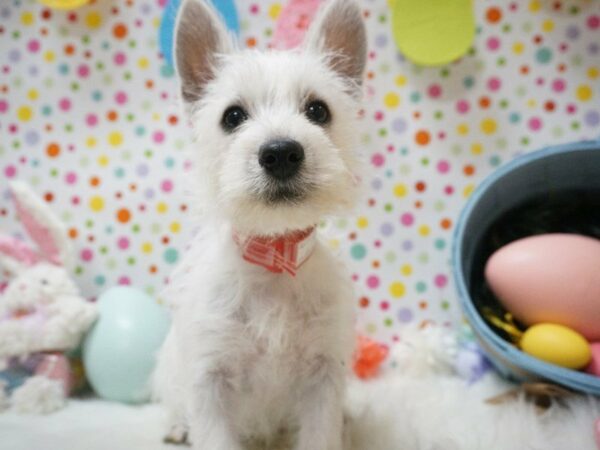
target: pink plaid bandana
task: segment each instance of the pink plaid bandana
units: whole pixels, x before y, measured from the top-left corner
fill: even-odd
[[[294,277],[301,265],[309,258],[313,251],[316,243],[316,233],[315,226],[305,230],[293,232],[279,237],[249,236],[244,236],[234,233],[234,239],[241,250],[243,259],[251,263],[261,266],[274,273],[281,273],[285,271]]]

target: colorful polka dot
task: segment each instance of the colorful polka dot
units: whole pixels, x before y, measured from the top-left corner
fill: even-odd
[[[179,257],[179,253],[177,249],[173,248],[168,248],[164,253],[164,260],[169,264],[175,264],[177,261]]]
[[[387,93],[384,98],[384,103],[386,107],[390,109],[394,109],[398,107],[400,104],[400,98],[396,93],[393,92]]]
[[[59,156],[61,150],[59,144],[52,142],[46,147],[46,152],[49,158],[55,158]]]
[[[101,26],[102,22],[102,16],[99,12],[95,11],[90,11],[85,17],[85,22],[88,28],[95,29]]]
[[[395,298],[399,298],[403,297],[406,291],[405,285],[403,283],[399,282],[394,282],[390,285],[389,289],[390,295]]]
[[[123,141],[123,136],[121,132],[115,131],[111,132],[108,136],[108,142],[111,146],[116,147],[121,145]]]
[[[500,22],[502,18],[502,11],[500,8],[496,7],[491,7],[487,9],[486,14],[486,18],[488,22],[494,24]]]
[[[406,196],[408,192],[408,189],[406,185],[402,183],[400,183],[395,185],[393,191],[394,191],[394,195],[399,198],[402,198]]]
[[[430,141],[431,138],[430,133],[426,130],[419,130],[415,135],[415,141],[418,145],[423,146],[427,145]]]
[[[123,23],[118,23],[113,26],[113,33],[114,37],[118,40],[122,40],[123,39],[127,36],[128,32],[128,27]]]
[[[490,135],[495,133],[497,129],[497,123],[494,119],[490,118],[487,118],[481,121],[480,127],[484,134]]]
[[[127,223],[131,220],[131,215],[130,211],[126,208],[122,208],[117,211],[117,220],[121,223]]]
[[[33,116],[33,112],[31,108],[27,106],[21,106],[17,111],[17,116],[19,120],[23,122],[27,122],[31,120]]]
[[[95,212],[103,211],[105,203],[103,198],[99,196],[95,196],[90,199],[89,205],[91,210]]]
[[[354,280],[359,330],[389,343],[405,324],[461,322],[451,281],[450,253],[454,228],[465,201],[486,176],[519,154],[556,143],[600,137],[599,45],[600,15],[596,9],[538,0],[474,2],[478,34],[468,54],[449,66],[422,68],[407,61],[391,40],[389,2],[360,0],[370,40],[364,89],[366,100],[360,115],[360,149],[368,166],[359,172],[366,192],[357,198],[357,207],[350,218],[328,220],[321,228],[326,240],[344,259]],[[176,73],[156,50],[156,36],[166,1],[123,2],[107,7],[99,1],[67,13],[47,9],[34,0],[3,2],[0,15],[0,178],[27,180],[64,220],[79,266],[74,278],[93,297],[115,284],[132,284],[152,292],[160,292],[173,267],[180,261],[193,232],[193,207],[186,204],[184,172],[193,170],[187,150],[191,141],[187,118],[181,113]],[[237,5],[241,21],[240,46],[267,48],[285,2],[252,2]],[[11,207],[2,205],[0,219],[10,232],[22,232]]]
[[[588,85],[581,85],[577,87],[576,95],[579,100],[583,102],[587,102],[588,101],[592,98],[593,94],[592,88]]]

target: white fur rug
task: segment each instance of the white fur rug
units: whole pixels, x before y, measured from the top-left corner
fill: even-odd
[[[506,390],[509,386],[492,375],[469,388],[462,379],[452,376],[429,375],[421,376],[400,376],[396,373],[369,383],[357,382],[350,386],[350,407],[353,418],[352,434],[354,450],[597,450],[593,434],[594,419],[600,416],[600,401],[582,398],[570,401],[570,409],[554,408],[539,417],[530,405],[518,402],[497,406],[486,405],[483,400]],[[8,412],[0,413],[0,448],[8,450],[130,450],[134,449],[163,450],[177,448],[162,444],[164,413],[156,404],[136,407],[95,400],[71,400],[67,408],[46,416],[26,416]]]
[[[512,388],[492,374],[471,387],[467,386],[464,381],[453,377],[434,376],[421,378],[393,377],[349,389],[355,422],[353,429],[354,450],[598,450],[594,438],[594,421],[600,414],[600,401],[596,399],[577,398],[568,402],[569,408],[555,407],[538,416],[533,406],[521,400],[497,406],[486,404],[484,400]]]

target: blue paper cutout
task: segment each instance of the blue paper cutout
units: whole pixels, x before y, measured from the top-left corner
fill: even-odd
[[[167,63],[172,66],[174,62],[173,57],[173,53],[174,33],[175,23],[181,0],[168,0],[164,11],[159,30],[159,45],[161,53],[163,54]],[[214,7],[220,14],[228,29],[239,35],[240,28],[237,10],[233,0],[210,0]]]

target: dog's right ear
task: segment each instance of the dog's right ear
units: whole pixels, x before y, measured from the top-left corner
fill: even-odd
[[[361,9],[355,0],[328,0],[322,7],[308,31],[304,45],[308,49],[329,55],[329,66],[341,76],[351,81],[356,88],[354,93],[358,93],[361,84],[367,57],[367,37]]]
[[[207,83],[214,78],[218,62],[218,55],[230,52],[232,48],[232,43],[227,31],[215,10],[207,4],[206,0],[184,0],[179,12],[175,33],[174,52],[177,70],[180,79],[183,99],[189,103],[196,101],[201,97]]]

